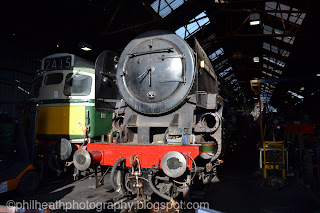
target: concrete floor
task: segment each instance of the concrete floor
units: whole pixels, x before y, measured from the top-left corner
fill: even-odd
[[[232,213],[240,213],[244,212],[249,213],[281,213],[292,212],[311,213],[320,212],[320,206],[319,197],[314,194],[310,189],[294,177],[288,178],[288,185],[278,191],[265,186],[260,186],[263,180],[261,174],[258,170],[258,153],[252,145],[251,148],[245,147],[224,157],[225,163],[218,168],[220,182],[215,184],[210,185],[200,193],[203,196],[195,198],[195,201],[205,201],[210,203],[210,208],[221,212]],[[111,191],[111,185],[106,181],[104,186],[97,189],[94,188],[95,178],[89,178],[73,182],[72,176],[52,180],[47,183],[42,185],[39,191],[36,195],[29,197],[22,197],[13,192],[0,196],[0,205],[5,205],[8,200],[22,201],[23,200],[36,200],[39,202],[53,202],[60,200],[62,203],[75,201],[80,202],[90,202],[101,203],[112,202],[112,200],[117,194]],[[55,212],[65,212],[63,204]],[[67,212],[79,212],[79,210],[69,211]],[[114,212],[105,209],[104,212]],[[104,177],[108,180],[109,174]],[[250,155],[247,153],[254,153]]]
[[[11,192],[4,195],[0,195],[0,205],[6,205],[7,200],[13,200],[19,202],[23,202],[23,200],[30,203],[34,201],[37,201],[41,203],[54,203],[56,209],[52,212],[66,212],[65,210],[69,210],[67,212],[79,212],[81,209],[86,212],[95,208],[97,209],[97,205],[98,205],[108,202],[113,202],[113,198],[119,194],[112,190],[112,187],[107,180],[109,179],[110,173],[105,176],[105,184],[99,188],[95,188],[95,178],[93,177],[83,178],[77,181],[73,181],[72,174],[67,176],[51,179],[47,183],[43,183],[37,193],[31,196],[25,197],[20,196],[15,192]],[[91,206],[87,204],[83,210],[82,207],[86,203],[92,203],[97,204]],[[75,205],[76,210],[72,211],[69,207],[70,205]],[[79,203],[77,204],[73,204],[73,202]],[[78,209],[77,205],[80,205]],[[107,210],[102,212],[108,212]]]
[[[225,163],[219,167],[219,177],[222,182],[215,184],[211,184],[206,190],[206,194],[205,198],[210,204],[210,208],[223,212],[230,213],[258,213],[287,213],[292,212],[311,213],[320,212],[320,198],[299,180],[294,177],[289,177],[287,185],[281,189],[277,190],[265,185],[262,173],[259,169],[258,160],[258,153],[254,147],[255,146],[247,146],[233,153],[229,153],[225,158]]]

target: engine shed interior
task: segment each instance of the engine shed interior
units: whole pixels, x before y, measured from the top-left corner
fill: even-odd
[[[142,142],[158,140],[158,144],[171,140],[170,145],[175,145],[178,140],[192,140],[204,145],[199,152],[211,152],[221,145],[221,157],[209,163],[216,173],[204,190],[200,187],[191,197],[192,203],[207,202],[206,209],[192,208],[189,212],[314,212],[320,211],[320,115],[319,111],[320,77],[316,56],[319,43],[316,31],[316,0],[96,0],[77,0],[20,1],[14,0],[1,3],[0,58],[1,83],[0,97],[0,212],[7,207],[7,201],[37,200],[42,203],[79,201],[117,203],[113,198],[117,196],[114,190],[114,180],[109,183],[113,163],[119,162],[119,168],[133,166],[132,162],[108,161],[105,152],[96,152],[98,148],[86,147],[89,140],[99,139],[99,144],[138,140]],[[192,81],[182,96],[188,99],[183,107],[177,90],[187,82],[184,78],[177,78],[165,86],[153,65],[141,71],[141,55],[147,55],[164,42],[172,49],[163,50],[182,60],[196,57],[190,66],[205,70],[216,80],[212,85],[214,91],[203,99],[204,105],[217,104],[212,113],[210,107],[192,106],[193,100],[191,94],[201,95],[201,89],[210,86],[210,81],[195,71],[198,91]],[[132,41],[145,33],[159,31],[170,32],[178,36],[192,49],[187,57],[178,50],[184,44],[150,39],[141,45],[139,39]],[[154,176],[160,184],[155,187],[162,193],[173,194],[175,179],[170,176],[160,177]],[[37,164],[39,145],[45,137],[47,149],[55,151],[60,161],[51,165],[45,159],[51,152],[41,153],[42,162]],[[124,63],[123,70],[136,66],[137,73],[128,73],[123,84],[117,82],[117,68],[123,66],[119,63]],[[125,176],[129,179],[133,177],[147,181],[152,167],[129,177],[116,171],[115,177]],[[93,166],[91,172],[73,170],[73,165],[76,160],[79,166],[83,160],[86,167]],[[195,170],[193,158],[184,155],[186,170]],[[161,99],[157,91],[149,89],[147,94],[141,87],[136,87],[142,80],[148,88],[157,88],[165,98]],[[55,53],[63,57],[58,60],[41,60]],[[89,151],[72,159],[72,155],[81,148]],[[55,91],[49,95],[38,88],[42,85]],[[156,110],[146,108],[156,102],[164,103]],[[187,176],[185,186],[194,181],[194,172]],[[129,140],[124,136],[123,121],[131,135]],[[133,101],[135,97],[149,104],[139,106]],[[168,160],[168,167],[176,168],[178,161]],[[54,172],[48,175],[42,165],[49,165]],[[37,192],[27,195],[28,186],[37,188]],[[183,121],[188,128],[176,129],[180,125],[171,125]],[[203,129],[210,133],[211,129],[219,129],[219,134],[205,134]],[[21,152],[27,155],[28,162],[16,155]],[[39,116],[46,121],[41,127],[37,126]],[[164,102],[176,94],[176,103]],[[174,73],[182,73],[185,65],[181,64]],[[127,46],[130,42],[138,46],[129,51]],[[202,51],[208,56],[202,59],[197,54]],[[38,137],[37,128],[47,133]],[[175,77],[171,68],[165,75]],[[49,211],[56,212],[63,210],[61,206]],[[184,200],[186,193],[181,186],[180,190]],[[61,74],[59,70],[68,69],[68,73]],[[102,168],[98,166],[110,164],[110,168]],[[177,113],[169,111],[179,106]],[[216,141],[208,148],[206,143]],[[137,180],[133,188],[139,188]],[[124,89],[130,88],[124,96]],[[152,185],[147,194],[153,191]],[[44,105],[52,108],[45,110]],[[127,51],[125,57],[120,54]],[[122,85],[119,92],[116,87]],[[81,208],[72,208],[75,212]],[[124,112],[132,117],[125,117]],[[71,122],[62,124],[67,119]]]

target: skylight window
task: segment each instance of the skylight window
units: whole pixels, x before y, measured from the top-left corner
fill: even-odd
[[[267,83],[266,84],[261,86],[264,86],[260,88],[262,88],[264,92],[271,94],[273,93],[271,92],[275,91],[269,87],[271,86]]]
[[[271,77],[275,78],[279,78],[279,76],[277,76],[268,72],[264,71],[262,71],[262,75],[263,74],[267,76],[273,78]]]
[[[273,66],[270,66],[266,64],[263,64],[263,67],[268,69],[269,70],[277,73],[278,74],[282,74],[282,71],[274,68]]]
[[[234,86],[234,91],[237,91],[242,88],[239,86],[235,87]]]
[[[228,81],[234,78],[235,76],[235,74],[233,73],[229,74],[231,75],[227,75],[227,77],[224,78],[225,81]],[[226,75],[225,75],[225,76],[226,76]]]
[[[268,44],[270,43],[263,42],[263,48],[269,51],[272,51],[273,53],[280,54],[283,56],[284,56],[288,57],[290,53],[290,52],[287,51],[279,48],[273,45]]]
[[[304,97],[296,93],[289,90],[288,93],[293,94],[291,95],[300,99],[304,99]]]
[[[219,49],[212,53],[212,54],[208,56],[212,61],[216,60],[219,56],[224,54],[224,52],[223,48],[219,48]]]
[[[230,72],[226,70],[220,73],[219,74],[220,77],[223,77],[229,73]]]
[[[189,24],[186,25],[181,27],[177,30],[175,32],[177,35],[184,39],[187,39],[198,31],[204,26],[210,23],[210,21],[205,12],[203,12],[201,13],[191,20],[190,19]]]
[[[287,20],[295,24],[301,25],[305,17],[305,13],[301,13],[298,9],[294,8],[291,8],[292,11],[296,11],[296,13],[287,13],[271,12],[267,12],[267,14],[277,17],[281,18],[282,19]],[[265,10],[290,10],[290,6],[289,6],[275,2],[266,2],[265,5]]]
[[[284,31],[277,29],[267,25],[264,25],[264,34],[284,34]],[[293,44],[293,43],[295,39],[295,37],[285,36],[287,37],[275,37],[276,39],[281,40],[287,43],[292,44]]]
[[[181,6],[186,0],[156,0],[150,5],[154,10],[156,12],[163,18],[170,14],[171,12]],[[160,6],[159,4],[160,2]]]
[[[232,67],[230,67],[226,69],[222,72],[218,74],[220,75],[218,76],[222,77],[228,74],[231,69],[232,71]]]
[[[234,79],[230,81],[230,84],[235,84],[233,83],[237,82],[237,79]]]
[[[267,109],[269,109],[265,112],[267,113],[271,112],[275,112],[276,113],[277,112],[277,108],[276,108],[269,104]]]
[[[262,71],[262,73],[270,77],[272,77],[272,74],[265,72],[267,71]]]
[[[214,70],[217,71],[224,67],[224,65],[228,63],[228,59],[224,59],[224,60],[214,66]]]
[[[265,56],[262,58],[270,62],[279,66],[284,67],[285,65],[285,63],[279,60],[274,59],[276,58],[270,57]]]

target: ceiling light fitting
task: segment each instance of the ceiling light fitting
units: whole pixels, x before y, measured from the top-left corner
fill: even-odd
[[[250,25],[259,25],[260,23],[260,14],[258,13],[252,13],[250,16]]]
[[[258,63],[259,61],[259,57],[253,57],[253,62]]]
[[[92,50],[92,45],[88,44],[84,42],[79,42],[78,44],[79,48],[85,51],[89,51]]]

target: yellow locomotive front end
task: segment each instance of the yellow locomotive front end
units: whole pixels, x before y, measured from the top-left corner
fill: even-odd
[[[75,150],[82,146],[88,138],[101,137],[102,134],[108,134],[111,128],[112,115],[110,114],[95,111],[95,77],[93,64],[72,54],[66,54],[62,53],[49,56],[42,60],[42,67],[41,71],[35,79],[33,85],[33,93],[39,104],[37,115],[36,131],[37,139],[37,154],[43,166],[60,174],[63,169],[66,162]]]
[[[37,119],[37,125],[36,132],[39,139],[56,140],[60,138],[75,139],[84,139],[84,133],[83,131],[88,123],[88,118],[86,118],[86,108],[94,107],[94,90],[92,93],[92,80],[94,76],[92,73],[84,72],[79,70],[65,70],[49,73],[43,76],[43,84],[39,91],[39,107]],[[80,88],[73,89],[73,91],[79,91],[71,94],[70,91],[70,81],[73,81],[73,88],[76,81]]]

